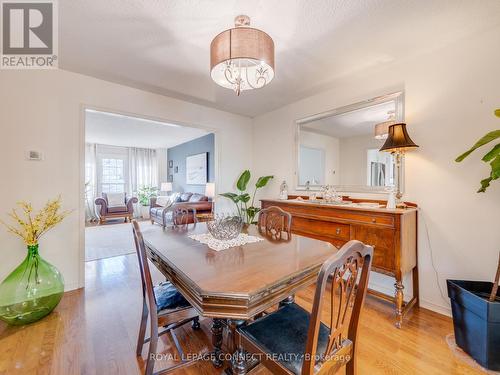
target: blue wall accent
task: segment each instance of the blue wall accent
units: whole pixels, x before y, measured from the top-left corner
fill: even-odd
[[[173,167],[169,168],[167,163],[168,175],[173,175],[173,192],[190,192],[204,194],[205,190],[205,185],[186,185],[186,157],[204,152],[208,152],[208,182],[214,182],[215,178],[214,143],[215,137],[213,133],[204,136],[176,146],[171,148],[167,149],[167,161],[173,160]],[[178,173],[175,173],[175,167],[178,166]]]

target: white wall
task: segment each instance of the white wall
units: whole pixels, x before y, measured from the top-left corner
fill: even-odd
[[[83,109],[85,105],[98,109],[142,116],[182,124],[202,126],[215,131],[219,165],[217,187],[218,191],[232,190],[234,181],[243,168],[252,168],[252,120],[248,118],[88,77],[60,70],[56,71],[0,71],[0,122],[2,146],[0,150],[0,159],[2,163],[2,174],[0,188],[0,218],[5,219],[7,211],[19,200],[28,199],[37,207],[43,204],[47,199],[61,194],[65,208],[76,210],[63,223],[41,240],[41,255],[59,268],[65,279],[67,290],[83,286],[83,252],[79,251],[83,244],[83,226],[84,220],[83,191]],[[26,255],[22,242],[1,228],[0,233],[1,254],[0,279],[4,278]],[[38,150],[44,153],[44,160],[39,162],[25,161],[26,150]],[[224,207],[228,202],[218,199],[218,205]]]
[[[277,177],[260,196],[277,197],[280,182],[284,179],[294,187],[294,120],[387,93],[404,89],[406,120],[411,137],[420,146],[419,150],[406,155],[406,199],[418,203],[421,209],[418,229],[421,305],[439,311],[448,312],[445,278],[491,280],[494,276],[500,243],[500,183],[495,183],[486,194],[475,194],[479,181],[489,174],[488,166],[480,161],[481,153],[474,154],[462,164],[456,164],[453,159],[486,132],[500,127],[500,120],[493,116],[493,110],[500,107],[500,28],[460,42],[441,50],[394,65],[385,66],[346,77],[333,84],[334,89],[294,103],[254,119],[254,156],[254,169],[257,174],[273,174]],[[387,292],[392,287],[378,276],[371,280]],[[446,298],[441,297],[432,265],[432,259],[438,271],[440,286]]]

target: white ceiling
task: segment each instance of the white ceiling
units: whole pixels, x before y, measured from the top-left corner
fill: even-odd
[[[208,134],[204,130],[159,122],[114,114],[87,110],[85,116],[85,142],[92,143],[129,147],[152,148],[169,148],[202,136]]]
[[[388,112],[395,111],[395,102],[391,101],[349,112],[325,118],[305,124],[302,129],[339,138],[344,138],[368,135],[374,135],[374,125],[388,120]]]
[[[255,116],[331,87],[333,81],[342,76],[374,66],[387,64],[431,51],[500,24],[500,0],[252,0],[105,0],[65,0],[59,2],[60,67],[66,69],[241,114]],[[276,51],[276,77],[270,85],[262,89],[244,93],[239,98],[230,90],[221,88],[211,81],[209,73],[209,46],[212,38],[220,32],[233,26],[233,18],[240,13],[251,16],[252,25],[269,33],[274,40]]]

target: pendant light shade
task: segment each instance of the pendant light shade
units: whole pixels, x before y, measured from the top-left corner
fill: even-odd
[[[387,139],[389,126],[394,124],[394,121],[387,121],[380,123],[376,124],[374,129],[375,135],[375,139],[382,140],[383,140]]]
[[[403,152],[409,149],[420,147],[414,143],[408,134],[405,123],[400,123],[389,126],[389,130],[387,139],[382,147],[379,151],[396,152]]]
[[[215,83],[223,87],[233,89],[238,96],[242,91],[261,88],[271,82],[274,77],[274,43],[271,37],[266,33],[260,30],[249,27],[250,23],[250,17],[242,15],[235,18],[235,28],[223,31],[212,40],[210,48],[211,53],[210,56],[211,77]]]

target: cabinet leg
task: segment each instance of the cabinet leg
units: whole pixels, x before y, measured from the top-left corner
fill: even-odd
[[[223,367],[223,353],[222,349],[223,335],[223,323],[221,319],[214,318],[211,329],[212,337],[212,342],[214,349],[212,361],[214,367],[219,368]]]
[[[415,306],[418,307],[420,302],[419,297],[419,286],[418,269],[419,268],[415,267],[412,272],[413,293],[414,298],[416,298],[416,301]]]
[[[402,328],[403,312],[404,295],[403,291],[404,287],[401,280],[397,278],[395,285],[395,294],[396,320],[395,324],[397,328]]]

